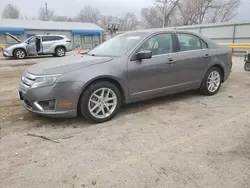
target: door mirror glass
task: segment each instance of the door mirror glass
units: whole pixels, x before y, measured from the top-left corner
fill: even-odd
[[[245,56],[245,63],[244,68],[246,71],[250,71],[250,53],[247,53]]]
[[[143,50],[145,51],[140,51],[136,54],[136,58],[137,60],[148,59],[152,58],[152,52],[148,50]]]
[[[247,71],[250,71],[250,63],[245,63],[244,69]]]

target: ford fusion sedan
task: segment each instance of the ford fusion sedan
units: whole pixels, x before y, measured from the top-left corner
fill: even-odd
[[[91,122],[99,123],[107,121],[113,118],[118,111],[121,105],[190,90],[194,90],[198,89],[204,94],[209,96],[216,94],[219,90],[222,83],[226,81],[230,74],[232,65],[231,51],[227,47],[223,47],[206,38],[194,33],[183,31],[157,29],[155,30],[144,30],[128,32],[117,36],[103,43],[87,53],[82,55],[69,56],[59,60],[57,59],[43,63],[37,64],[26,69],[23,74],[20,85],[19,93],[21,98],[24,102],[25,107],[30,111],[38,114],[56,117],[72,117],[81,115]]]

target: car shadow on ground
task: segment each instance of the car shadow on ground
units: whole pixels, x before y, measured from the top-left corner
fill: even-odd
[[[182,100],[201,96],[198,91],[190,91],[182,93],[161,97],[147,100],[135,103],[123,105],[114,120],[119,120],[119,118],[121,118],[126,115],[134,114],[142,112],[154,107],[158,107],[164,105],[167,107],[168,104],[176,102]],[[38,120],[40,123],[37,124],[37,127],[48,126],[65,128],[69,126],[73,126],[75,128],[81,128],[88,127],[94,125],[102,125],[100,124],[96,124],[88,122],[85,118],[79,115],[79,116],[71,118],[58,118],[46,117],[38,115],[32,114],[29,118],[25,119],[29,121]]]
[[[13,57],[0,57],[0,60],[14,60],[19,61],[23,60],[36,59],[40,59],[51,58],[55,56],[49,55],[45,55],[43,56],[30,56],[26,57],[23,59],[17,59]]]

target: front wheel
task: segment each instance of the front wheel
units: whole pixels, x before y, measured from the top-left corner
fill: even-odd
[[[218,92],[221,86],[222,80],[222,74],[221,70],[217,67],[211,67],[206,73],[204,78],[200,89],[202,93],[209,96],[214,95]]]
[[[14,55],[16,59],[24,59],[26,56],[26,54],[24,50],[22,49],[17,49],[14,51]]]
[[[88,120],[94,123],[102,123],[110,120],[115,116],[121,105],[121,94],[118,88],[113,84],[109,82],[103,81],[92,84],[88,87],[81,97],[80,102],[80,110],[82,115]]]

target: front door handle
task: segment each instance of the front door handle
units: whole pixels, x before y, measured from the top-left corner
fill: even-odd
[[[208,54],[207,54],[203,57],[205,58],[209,58],[212,57]]]
[[[172,59],[172,58],[168,58],[167,63],[168,64],[172,64],[176,62]]]

